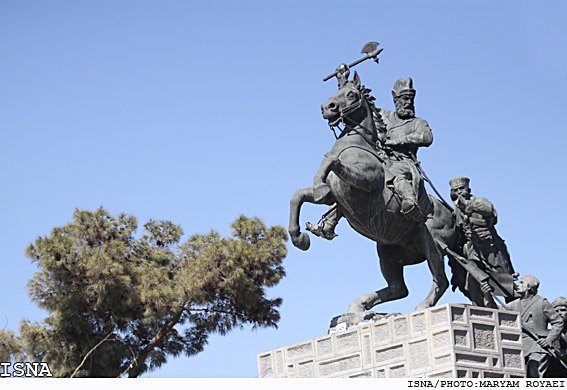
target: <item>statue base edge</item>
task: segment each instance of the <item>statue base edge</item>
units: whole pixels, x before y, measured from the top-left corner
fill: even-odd
[[[377,315],[357,324],[347,322],[351,316],[338,316],[334,318],[336,325],[324,336],[261,353],[257,355],[259,377],[289,378],[294,377],[307,378],[357,377],[392,378],[525,378],[525,369],[520,330],[519,313],[461,304],[445,304],[424,310],[406,314]],[[338,329],[342,324],[346,329]],[[338,322],[341,317],[346,321]]]

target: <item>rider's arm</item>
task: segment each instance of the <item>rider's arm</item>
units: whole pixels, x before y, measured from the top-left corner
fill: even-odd
[[[405,146],[426,147],[432,144],[433,140],[433,135],[431,130],[427,122],[421,118],[417,118],[413,121],[414,127],[412,132],[408,134],[403,135],[390,139],[386,143],[387,145],[392,146],[398,145]]]
[[[564,321],[555,310],[551,304],[545,298],[542,303],[542,308],[547,320],[552,326],[552,327],[547,337],[548,345],[552,345],[554,341],[559,339],[564,325]]]

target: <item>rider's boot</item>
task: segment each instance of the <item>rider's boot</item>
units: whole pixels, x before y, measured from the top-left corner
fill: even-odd
[[[328,240],[332,240],[334,238],[338,236],[334,231],[335,224],[329,223],[328,221],[324,221],[320,223],[315,225],[308,222],[306,229],[315,235],[324,238]]]
[[[335,206],[331,206],[330,210],[328,212],[321,220],[318,224],[314,225],[308,222],[306,229],[311,232],[317,236],[330,240],[338,236],[334,230],[340,218]]]
[[[407,179],[399,178],[394,181],[394,190],[400,195],[402,199],[401,206],[401,213],[414,220],[419,222],[425,220],[425,216],[422,212],[417,202],[417,198],[415,192],[411,183]]]

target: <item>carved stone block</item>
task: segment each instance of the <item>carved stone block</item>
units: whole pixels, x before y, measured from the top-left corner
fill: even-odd
[[[394,315],[340,329],[335,328],[325,336],[258,354],[258,367],[259,377],[347,377],[402,378],[406,377],[421,378],[512,378],[525,377],[524,359],[521,342],[521,332],[518,313],[502,311],[467,305],[447,304],[404,315]]]

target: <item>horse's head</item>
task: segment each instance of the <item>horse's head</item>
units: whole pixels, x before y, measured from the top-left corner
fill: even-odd
[[[322,104],[321,109],[323,117],[328,120],[329,126],[336,126],[341,122],[350,127],[355,127],[358,125],[368,128],[368,124],[363,125],[364,120],[368,120],[372,121],[374,106],[372,102],[375,98],[370,95],[370,90],[361,85],[360,79],[356,71],[352,81],[343,81],[339,89],[326,103]]]

